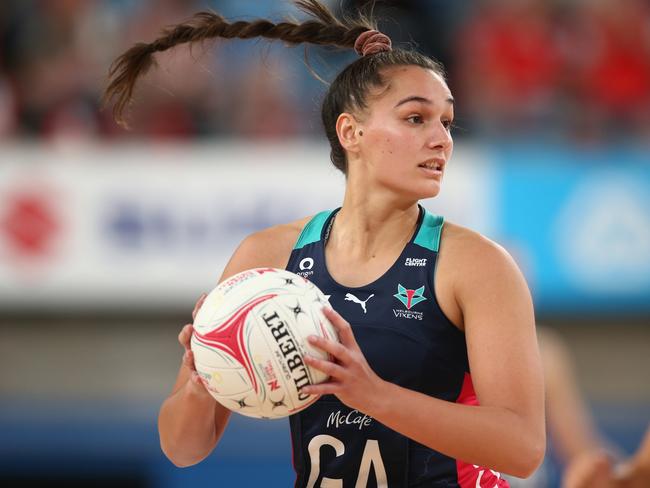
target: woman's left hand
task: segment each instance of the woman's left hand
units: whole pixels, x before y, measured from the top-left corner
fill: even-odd
[[[370,407],[377,405],[380,394],[385,382],[371,369],[367,361],[354,337],[350,324],[339,314],[331,308],[325,307],[322,312],[338,332],[340,343],[317,336],[309,336],[308,340],[310,344],[328,353],[333,357],[333,361],[323,360],[307,355],[304,359],[306,363],[330,376],[327,382],[303,387],[301,391],[311,395],[334,394],[347,406],[365,413],[369,413]]]

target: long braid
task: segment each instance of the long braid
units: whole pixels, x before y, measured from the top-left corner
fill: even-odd
[[[153,56],[157,52],[162,52],[181,44],[199,42],[216,38],[230,39],[234,38],[247,39],[259,37],[282,40],[293,45],[304,43],[335,46],[343,48],[353,48],[356,40],[360,34],[374,27],[373,23],[364,17],[353,20],[339,21],[319,0],[295,0],[296,7],[318,20],[310,20],[300,23],[285,21],[276,23],[263,19],[250,22],[242,21],[230,23],[222,16],[215,12],[199,12],[188,21],[165,29],[159,38],[150,43],[138,43],[129,49],[115,60],[109,71],[110,82],[104,93],[104,104],[114,100],[113,114],[116,121],[123,126],[127,126],[124,116],[124,111],[131,101],[136,81],[147,72],[155,62]]]

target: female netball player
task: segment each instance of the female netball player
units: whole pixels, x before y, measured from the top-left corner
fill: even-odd
[[[115,115],[121,121],[137,78],[151,65],[153,54],[183,43],[215,38],[250,38],[260,36],[293,44],[308,43],[355,49],[360,57],[341,72],[329,88],[321,111],[334,165],[346,174],[346,193],[341,208],[262,231],[245,238],[228,263],[221,279],[253,267],[286,268],[306,276],[331,297],[327,315],[339,332],[341,344],[315,338],[312,344],[332,354],[334,361],[305,360],[332,377],[329,382],[304,388],[309,394],[323,395],[317,403],[290,418],[297,486],[484,487],[507,486],[500,472],[526,478],[540,464],[545,448],[542,375],[535,334],[533,309],[527,286],[515,263],[503,248],[476,233],[425,211],[417,201],[438,195],[454,146],[450,132],[454,116],[454,100],[438,63],[418,53],[391,48],[391,41],[368,20],[339,21],[318,0],[302,0],[295,3],[315,19],[302,23],[260,21],[229,23],[216,13],[199,13],[193,20],[170,29],[152,43],[135,45],[115,62],[107,96],[116,100]],[[178,336],[186,350],[175,386],[159,412],[159,430],[162,449],[173,463],[182,467],[200,462],[214,449],[226,426],[230,412],[214,401],[201,384],[193,368],[189,340],[192,325],[187,325]]]

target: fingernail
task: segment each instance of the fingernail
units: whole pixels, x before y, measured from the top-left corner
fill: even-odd
[[[318,337],[314,335],[311,335],[307,337],[307,340],[311,343],[316,343],[318,341]]]

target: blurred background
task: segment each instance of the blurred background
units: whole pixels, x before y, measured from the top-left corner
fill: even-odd
[[[232,19],[304,17],[285,0],[5,0],[0,3],[0,485],[5,486],[121,486],[172,487],[220,481],[222,486],[291,486],[292,476],[288,423],[234,418],[215,454],[198,466],[181,470],[173,467],[159,451],[156,425],[157,409],[172,387],[182,353],[176,337],[200,293],[215,286],[223,266],[239,241],[253,231],[340,205],[345,179],[331,166],[318,108],[326,88],[310,71],[329,81],[356,55],[331,49],[288,47],[263,41],[214,42],[157,55],[159,67],[141,81],[131,113],[131,131],[120,129],[100,101],[112,60],[136,41],[154,39],[162,27],[183,21],[199,10],[214,9]],[[444,62],[456,104],[455,150],[440,197],[423,203],[428,209],[483,233],[508,248],[525,272],[535,299],[538,321],[562,348],[593,421],[593,430],[621,457],[633,451],[650,419],[650,13],[648,0],[408,0],[377,2],[382,27],[399,46],[416,48]],[[556,486],[566,459],[552,431],[548,457],[535,486]],[[338,0],[327,2],[335,11],[352,13],[366,2]]]

